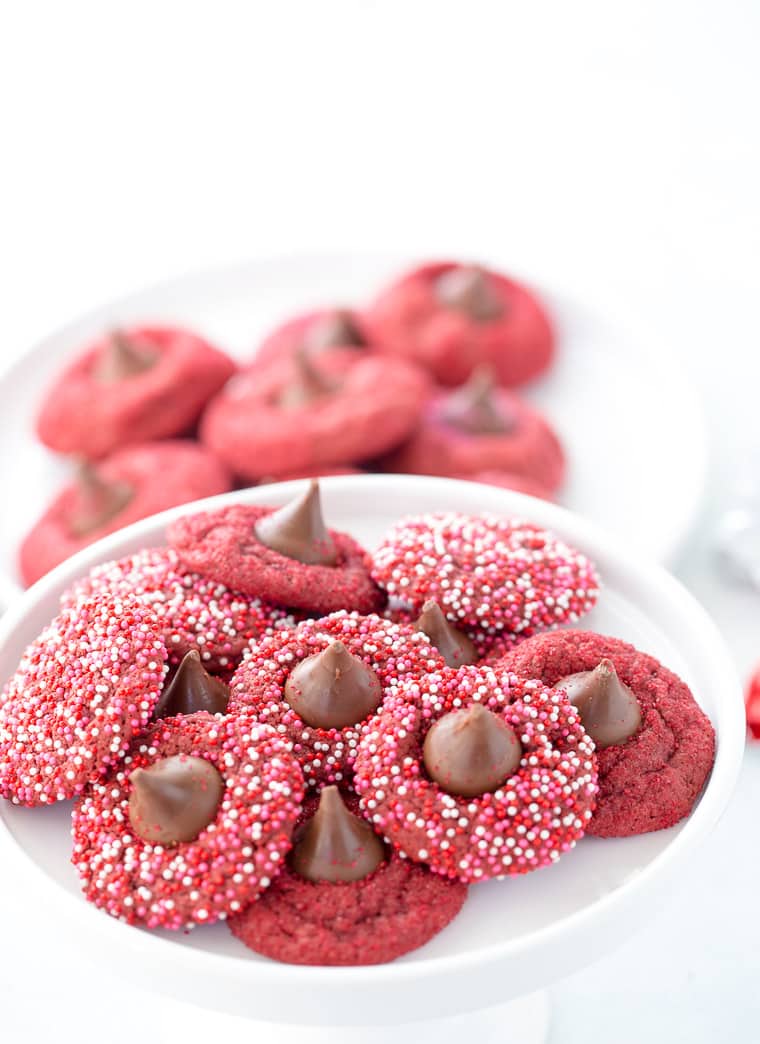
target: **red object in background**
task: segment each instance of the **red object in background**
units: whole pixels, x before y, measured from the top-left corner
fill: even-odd
[[[747,725],[754,739],[760,740],[760,664],[756,669],[750,680],[747,690],[745,700]]]

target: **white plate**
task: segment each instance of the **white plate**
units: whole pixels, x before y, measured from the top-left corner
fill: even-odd
[[[473,887],[462,914],[428,945],[392,964],[371,968],[326,969],[284,966],[250,954],[221,924],[184,934],[142,932],[113,920],[84,902],[69,861],[69,818],[67,807],[31,811],[0,802],[0,865],[16,857],[42,874],[28,873],[30,895],[12,897],[18,904],[47,902],[49,931],[83,947],[123,979],[137,980],[152,989],[232,1013],[273,1021],[360,1024],[366,1019],[394,1022],[459,1012],[501,1001],[536,988],[597,958],[655,912],[667,886],[675,883],[725,807],[738,775],[744,738],[744,720],[740,686],[719,633],[697,602],[668,573],[639,559],[581,519],[553,505],[487,486],[405,476],[367,476],[324,480],[325,513],[333,526],[350,531],[370,547],[400,514],[453,508],[471,513],[486,510],[525,517],[550,528],[595,558],[604,584],[600,602],[583,626],[629,639],[684,676],[715,725],[719,744],[713,774],[691,817],[676,828],[639,837],[614,840],[585,839],[556,865],[527,876]],[[164,522],[187,509],[178,509],[129,528],[80,553],[32,588],[0,621],[0,683],[12,673],[24,647],[53,615],[61,590],[93,564],[161,541]],[[206,503],[219,504],[235,498],[254,503],[281,503],[303,488],[299,482],[236,493]]]
[[[525,390],[526,396],[547,411],[566,445],[570,464],[568,481],[561,498],[564,505],[599,524],[654,559],[665,560],[678,546],[695,514],[702,491],[705,462],[705,431],[698,396],[660,344],[626,320],[606,318],[606,302],[586,305],[541,286],[560,332],[558,362],[550,375]],[[0,513],[0,576],[17,583],[16,548],[71,468],[44,449],[34,438],[33,423],[41,397],[60,368],[91,338],[112,325],[146,319],[182,322],[203,332],[240,359],[250,358],[256,344],[276,322],[297,311],[327,303],[362,302],[409,262],[366,256],[296,256],[274,258],[186,277],[148,289],[94,311],[46,338],[0,377],[0,484],[7,509]]]

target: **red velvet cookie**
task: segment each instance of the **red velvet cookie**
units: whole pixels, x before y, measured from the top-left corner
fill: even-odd
[[[494,271],[450,262],[425,264],[408,273],[385,290],[363,316],[364,328],[370,340],[379,350],[413,359],[426,368],[440,384],[457,385],[465,381],[477,366],[486,364],[492,367],[500,383],[510,386],[519,385],[539,375],[549,367],[554,354],[554,336],[549,319],[535,295],[522,285]]]
[[[490,515],[466,516],[453,513],[438,513],[407,518],[394,525],[372,557],[372,577],[391,595],[418,612],[427,599],[435,599],[452,622],[492,632],[505,631],[528,634],[577,619],[595,605],[599,582],[592,564],[585,556],[551,534],[527,522]]]
[[[385,469],[389,471],[458,477],[494,470],[511,473],[554,493],[561,484],[565,469],[565,459],[558,437],[542,415],[507,390],[493,386],[490,374],[480,369],[474,372],[469,382],[454,392],[441,392],[430,399],[422,415],[420,425],[405,444],[385,460]]]
[[[229,920],[230,930],[249,948],[274,960],[303,965],[366,965],[386,963],[425,944],[448,924],[461,909],[467,894],[467,885],[431,873],[427,868],[405,859],[386,847],[382,861],[367,875],[346,880],[313,879],[301,875],[287,863],[267,891],[244,911]],[[352,814],[361,814],[356,799],[347,795],[344,802]],[[306,820],[313,820],[317,802],[311,799]]]
[[[338,347],[348,347],[360,350],[367,348],[368,342],[360,314],[347,309],[323,309],[295,317],[280,325],[267,336],[256,352],[255,365],[266,364],[275,360],[290,359],[300,351],[315,353]]]
[[[234,505],[229,507],[182,517],[170,525],[167,532],[168,540],[186,567],[205,576],[267,601],[316,613],[327,613],[346,608],[370,613],[384,607],[385,597],[370,577],[368,555],[348,534],[324,530],[321,540],[312,542],[318,552],[322,544],[329,545],[333,552],[328,564],[320,562],[318,553],[313,562],[300,561],[262,543],[257,531],[263,519],[283,513],[269,507]]]
[[[178,930],[211,923],[243,908],[268,886],[281,867],[301,806],[303,787],[300,769],[274,731],[242,716],[220,718],[201,712],[157,721],[107,780],[92,785],[75,807],[72,815],[74,848],[72,857],[86,897],[111,915],[132,924]],[[183,765],[190,767],[194,758],[211,765],[219,786],[219,801],[208,810],[197,808],[208,796],[209,784],[192,792],[196,802],[181,807]],[[164,815],[174,827],[188,814],[200,829],[196,836],[171,842],[147,841],[138,830],[160,838]],[[134,816],[135,791],[151,778],[154,815]],[[181,774],[156,796],[156,774],[147,772],[170,758]]]
[[[581,726],[577,713],[561,695],[536,681],[522,681],[506,671],[470,666],[399,681],[383,708],[362,737],[356,757],[354,783],[365,812],[396,848],[444,876],[470,882],[525,873],[550,864],[575,845],[587,827],[597,790],[592,744]],[[469,791],[436,780],[431,774],[428,741],[434,729],[464,712],[473,744],[469,747],[461,720],[450,735],[465,759],[473,757]],[[479,734],[485,718],[487,729],[505,732],[514,748],[504,772],[495,774],[485,789],[474,777],[489,776],[496,758],[494,743]]]
[[[133,737],[145,729],[163,686],[166,652],[155,613],[133,597],[113,598],[106,595],[91,598],[63,611],[27,649],[17,670],[0,694],[0,794],[19,805],[43,805],[72,797],[122,759]]]
[[[341,611],[320,619],[303,621],[294,629],[265,637],[252,648],[230,681],[231,694],[228,713],[250,712],[259,720],[275,726],[280,734],[289,740],[309,786],[344,780],[350,777],[358,741],[363,731],[373,719],[391,684],[400,678],[417,677],[442,667],[444,662],[425,634],[380,618]],[[322,663],[326,689],[334,677],[346,680],[348,691],[327,692],[328,715],[306,720],[304,708],[296,699],[293,707],[285,687],[291,677],[298,681],[294,671],[303,661],[323,653],[340,642],[348,656],[342,654],[332,663]],[[374,692],[360,668],[349,660],[355,657],[377,677]],[[341,716],[335,725],[327,725],[334,710]],[[369,691],[361,692],[351,677],[356,677]]]
[[[196,334],[174,327],[138,326],[116,332],[95,342],[64,371],[48,392],[38,417],[37,430],[41,441],[54,450],[96,459],[126,445],[183,434],[193,426],[206,402],[217,393],[234,372],[235,366],[229,358]]]
[[[198,649],[205,667],[214,672],[233,670],[249,642],[264,635],[271,629],[290,626],[293,622],[283,609],[266,603],[255,597],[232,590],[223,584],[206,578],[183,567],[175,551],[169,548],[151,548],[119,560],[99,565],[64,594],[61,601],[64,607],[72,606],[95,593],[106,593],[113,597],[136,596],[157,615],[161,634],[168,650],[170,666],[177,666],[189,650]]]
[[[314,468],[324,464],[350,464],[382,454],[400,443],[413,430],[428,393],[428,379],[418,367],[406,360],[361,354],[351,349],[330,349],[312,359],[309,355],[264,366],[256,364],[229,384],[208,407],[201,426],[201,439],[240,476],[253,481],[270,474]]]
[[[501,663],[522,677],[538,678],[550,686],[570,675],[593,670],[604,660],[612,661],[620,681],[633,693],[640,708],[641,723],[637,731],[622,743],[597,749],[599,784],[597,806],[587,832],[602,837],[629,836],[669,827],[689,815],[703,787],[714,760],[715,739],[713,727],[684,682],[655,659],[618,639],[581,631],[564,631],[536,636],[517,646]]]
[[[83,467],[76,481],[63,489],[26,537],[19,550],[19,567],[25,583],[30,585],[62,561],[95,541],[132,523],[172,507],[228,491],[232,488],[231,478],[225,467],[206,449],[190,441],[176,440],[128,447],[113,454],[94,467],[90,465]]]

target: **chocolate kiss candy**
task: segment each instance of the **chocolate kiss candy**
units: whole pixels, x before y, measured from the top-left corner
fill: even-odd
[[[360,722],[379,707],[382,697],[381,683],[374,671],[350,653],[341,641],[333,641],[325,650],[302,661],[293,668],[285,684],[284,695],[287,702],[308,725],[324,729],[334,728],[339,729]]]
[[[116,383],[151,369],[157,361],[157,354],[137,346],[121,331],[115,329],[109,336],[107,344],[101,352],[95,363],[93,374],[95,379],[103,383]]]
[[[470,798],[496,790],[519,766],[522,755],[522,749],[517,735],[502,719],[478,702],[469,707],[446,714],[431,727],[426,736],[423,747],[423,760],[429,776],[450,794]]]
[[[333,394],[339,387],[338,382],[330,378],[314,364],[310,350],[301,345],[295,352],[293,357],[295,365],[292,381],[282,389],[278,402],[279,406],[284,409],[296,409],[308,405]]]
[[[301,876],[311,881],[344,882],[362,880],[385,861],[384,845],[367,822],[352,814],[346,807],[336,786],[328,786],[321,791],[318,810],[300,831],[290,857],[291,868]]]
[[[286,557],[308,564],[335,565],[338,557],[333,539],[326,527],[322,513],[319,486],[317,480],[312,480],[304,494],[258,521],[255,527],[255,535],[261,543]]]
[[[516,417],[504,407],[494,394],[495,384],[492,371],[487,367],[478,367],[472,373],[467,382],[447,397],[443,405],[442,414],[447,423],[470,434],[507,434],[515,429],[517,422]]]
[[[188,715],[200,711],[204,711],[213,714],[226,712],[230,694],[229,686],[210,675],[202,664],[199,652],[192,649],[185,655],[169,685],[165,688],[153,713],[156,719],[174,716],[179,714]]]
[[[90,463],[84,461],[79,470],[77,484],[77,503],[68,520],[69,530],[74,537],[83,537],[106,524],[123,510],[133,497],[132,487],[126,482],[105,480]]]
[[[478,266],[458,266],[448,270],[438,277],[435,284],[436,295],[441,303],[447,307],[462,311],[476,321],[485,321],[497,318],[503,313],[503,303],[488,273]]]
[[[340,309],[328,313],[315,320],[308,329],[304,341],[304,345],[307,350],[317,352],[334,347],[364,347],[367,343],[349,311]]]
[[[583,727],[599,749],[622,743],[637,731],[641,723],[641,713],[637,699],[631,690],[620,681],[613,663],[605,658],[594,670],[576,673],[565,677],[555,684],[555,688],[564,690],[570,702],[578,709]]]
[[[135,769],[129,777],[132,787],[129,802],[129,819],[134,832],[142,839],[153,844],[170,845],[194,840],[215,819],[224,789],[224,781],[215,767],[206,759],[185,755],[174,755],[157,761],[146,768]]]
[[[422,611],[412,626],[427,635],[431,642],[443,657],[447,665],[454,668],[469,664],[474,664],[479,657],[472,641],[449,622],[435,600],[431,599],[424,603]]]

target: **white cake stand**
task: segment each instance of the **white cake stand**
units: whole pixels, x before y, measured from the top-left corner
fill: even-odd
[[[408,476],[364,476],[324,480],[323,497],[328,521],[371,546],[400,515],[431,510],[489,511],[526,517],[553,530],[595,558],[604,584],[599,604],[583,626],[627,639],[658,657],[685,678],[715,725],[718,741],[714,770],[693,815],[678,827],[637,838],[614,840],[585,839],[555,866],[524,877],[474,886],[461,915],[427,946],[389,965],[353,968],[307,968],[277,964],[250,953],[221,924],[185,935],[140,931],[108,918],[83,901],[69,861],[68,808],[28,810],[0,802],[0,861],[20,861],[37,902],[47,904],[49,929],[65,936],[121,979],[172,999],[161,1015],[166,1040],[252,1040],[303,1041],[307,1025],[309,1042],[376,1041],[463,1041],[535,1044],[545,1038],[548,1024],[547,985],[612,950],[656,911],[724,810],[738,775],[744,739],[741,689],[721,637],[700,605],[667,572],[639,560],[584,521],[555,506],[493,487]],[[57,569],[14,604],[0,622],[0,682],[12,673],[24,647],[55,614],[60,591],[94,564],[162,541],[164,523],[187,509],[179,509],[139,523],[91,547]],[[298,482],[217,497],[203,505],[219,505],[237,499],[252,503],[282,503],[303,488]],[[24,901],[15,895],[1,901]]]

